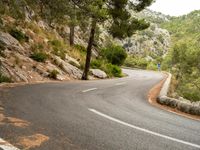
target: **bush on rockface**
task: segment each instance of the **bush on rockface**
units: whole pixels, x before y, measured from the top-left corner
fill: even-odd
[[[5,57],[4,51],[5,49],[4,45],[0,42],[0,56]]]
[[[122,77],[123,75],[122,76],[122,71],[120,67],[119,66],[108,63],[109,64],[106,64],[104,72],[105,71],[109,77]]]
[[[123,65],[124,62],[127,57],[127,53],[126,53],[124,48],[120,46],[116,45],[112,45],[110,46],[109,46],[101,50],[100,55],[110,63],[114,64],[112,65],[116,65],[120,66]]]
[[[8,83],[12,82],[11,78],[8,77],[4,75],[0,72],[0,83],[7,82]]]
[[[87,51],[85,47],[81,45],[77,44],[75,44],[74,47],[75,48],[81,52],[86,53]]]
[[[55,79],[56,81],[57,77],[57,75],[60,73],[58,71],[54,69],[55,70],[50,71],[49,76],[48,74],[49,78]]]
[[[49,42],[52,47],[53,48],[52,53],[58,56],[62,59],[64,60],[65,59],[66,51],[65,52],[66,47],[63,42],[62,42],[58,40],[53,40]]]
[[[36,61],[39,62],[44,62],[48,59],[48,55],[44,52],[33,52],[35,53],[31,54],[30,58],[31,58]]]
[[[10,35],[11,35],[20,42],[28,42],[29,41],[29,37],[27,36],[21,31],[17,29],[12,29],[9,31]]]
[[[91,65],[90,63],[91,68],[96,69],[102,68],[100,67],[104,64],[103,60],[99,59],[95,59],[91,61]]]
[[[123,75],[122,76],[122,71],[120,67],[116,65],[110,64],[112,63],[109,63],[106,61],[102,59],[95,59],[91,61],[91,68],[96,69],[100,69],[104,71],[108,76],[109,77],[122,77]]]

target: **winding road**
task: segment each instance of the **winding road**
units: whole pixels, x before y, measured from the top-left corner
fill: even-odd
[[[0,123],[0,138],[4,139],[20,149],[25,149],[24,145],[19,143],[20,137],[38,134],[47,137],[49,139],[30,150],[38,150],[200,150],[200,122],[179,116],[152,106],[148,102],[147,97],[148,91],[156,84],[163,79],[163,74],[151,71],[133,70],[123,69],[129,76],[124,78],[107,80],[79,81],[28,85],[5,89],[0,92],[0,100],[1,104],[4,109],[3,114],[8,117],[11,117],[26,121],[28,125],[24,127],[16,126],[10,123]],[[0,150],[3,149],[0,142]]]

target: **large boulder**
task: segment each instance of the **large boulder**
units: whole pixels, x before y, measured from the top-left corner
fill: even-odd
[[[24,54],[24,50],[25,51],[23,47],[21,45],[18,40],[17,40],[9,34],[8,33],[0,32],[0,46],[6,48],[4,49],[8,48],[7,49],[12,51],[16,51],[21,54]]]
[[[103,79],[107,78],[107,74],[103,71],[99,69],[90,69],[91,72],[93,76],[97,77],[98,78]]]

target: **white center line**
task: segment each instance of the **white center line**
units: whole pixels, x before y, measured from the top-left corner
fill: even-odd
[[[7,142],[0,138],[0,149],[7,150],[20,150]]]
[[[84,90],[81,92],[85,93],[91,91],[97,90],[97,88],[89,88],[91,89]]]
[[[181,140],[168,136],[158,133],[152,131],[139,127],[132,125],[128,123],[124,122],[120,120],[109,116],[98,111],[94,109],[87,109],[90,111],[98,115],[110,120],[118,123],[129,127],[140,131],[145,132],[149,134],[150,134],[160,137],[173,141],[183,144],[197,148],[200,148],[200,145],[195,144]]]
[[[119,83],[114,84],[117,86],[119,85],[123,85],[127,83],[125,82],[121,82]]]

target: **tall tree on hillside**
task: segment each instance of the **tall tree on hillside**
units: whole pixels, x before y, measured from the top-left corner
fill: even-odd
[[[92,51],[92,47],[94,43],[94,40],[96,28],[98,24],[102,23],[107,20],[107,21],[111,22],[111,26],[110,27],[109,32],[114,38],[118,38],[123,39],[132,36],[137,30],[141,30],[145,29],[150,25],[143,20],[138,20],[137,18],[133,18],[127,8],[132,9],[134,9],[134,11],[138,12],[142,10],[153,2],[153,0],[138,0],[134,3],[130,0],[73,0],[74,3],[87,14],[90,16],[91,23],[90,24],[90,34],[87,49],[87,53],[84,71],[84,72],[82,76],[83,81],[88,79],[88,74],[90,66],[91,57]]]
[[[78,9],[74,2],[71,0],[57,0],[55,5],[55,1],[53,0],[35,0],[34,2],[31,0],[26,0],[30,5],[34,6],[36,11],[39,11],[40,16],[47,21],[50,25],[53,23],[57,23],[63,25],[68,25],[70,29],[69,40],[70,45],[73,46],[74,44],[75,27],[79,25],[86,20],[87,20],[87,17],[82,17],[85,16],[81,11],[81,9]],[[39,10],[36,8],[40,8]]]
[[[81,8],[80,10],[75,3],[74,4],[73,0],[65,0],[66,2],[66,6],[65,17],[66,15],[68,16],[67,21],[67,23],[70,28],[69,42],[72,47],[74,44],[75,28],[77,26],[84,28],[83,24],[84,25],[87,22],[88,18],[83,12]]]

